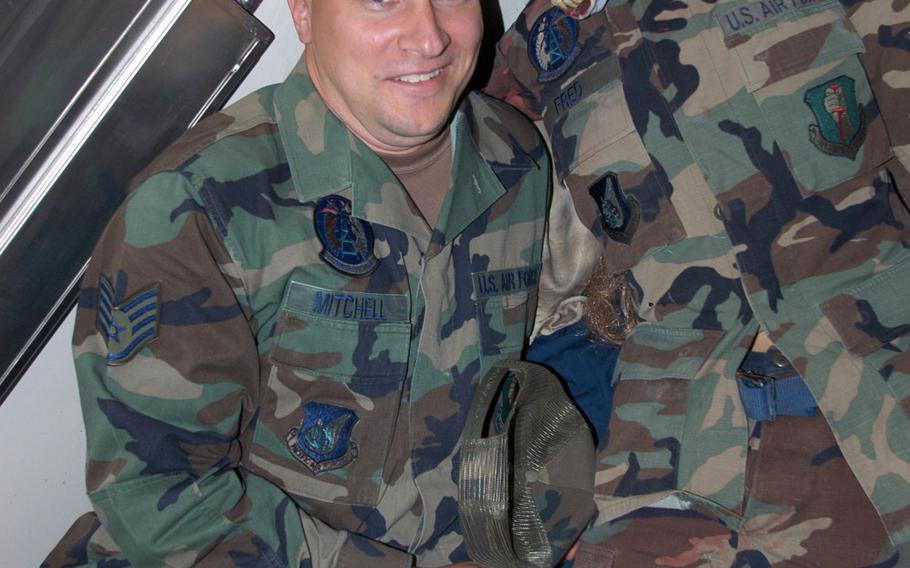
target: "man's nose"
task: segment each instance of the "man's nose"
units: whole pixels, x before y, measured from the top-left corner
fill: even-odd
[[[445,51],[451,41],[449,36],[441,25],[437,14],[431,0],[417,0],[412,3],[412,8],[406,16],[407,20],[402,34],[399,39],[399,47],[403,50],[415,53],[425,58],[436,57]]]

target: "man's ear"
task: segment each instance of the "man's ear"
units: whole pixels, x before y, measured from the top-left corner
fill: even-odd
[[[305,44],[310,43],[312,36],[311,11],[310,12],[309,0],[288,0],[288,4],[300,41]]]

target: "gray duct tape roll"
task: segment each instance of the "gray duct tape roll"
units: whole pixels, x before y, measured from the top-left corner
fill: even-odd
[[[481,382],[471,406],[461,444],[459,488],[459,508],[462,530],[470,556],[474,561],[491,568],[548,567],[555,565],[575,541],[593,514],[594,448],[591,434],[581,414],[569,400],[557,378],[541,366],[519,361],[501,361],[493,366]]]

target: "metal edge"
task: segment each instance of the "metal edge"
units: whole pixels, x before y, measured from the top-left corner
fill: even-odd
[[[141,19],[149,4],[138,14],[75,96],[70,104],[11,181],[8,187],[15,185],[21,181],[30,168],[35,157],[45,152],[45,147],[49,140],[57,139],[48,153],[48,158],[42,161],[39,168],[27,177],[36,180],[28,184],[33,190],[18,197],[0,223],[0,255],[2,255],[36,208],[46,196],[96,126],[101,122],[130,83],[137,70],[141,68],[192,0],[171,0],[163,3],[152,16],[151,24],[143,29],[142,34],[126,47],[123,42]],[[76,107],[81,107],[78,115],[60,136],[57,132],[58,127]],[[103,68],[113,64],[113,69],[100,84],[94,80]],[[117,54],[121,50],[126,50],[122,55]]]
[[[38,356],[77,302],[81,282],[91,258],[89,257],[36,330],[25,343],[13,360],[0,375],[0,406],[4,402],[16,386],[31,364]],[[181,4],[170,2],[158,14],[156,34],[146,33],[140,39],[141,45],[128,51],[126,55],[127,62],[118,64],[115,69],[121,82],[117,96],[104,101],[108,105],[92,125],[100,122],[129,84],[129,80],[124,81],[123,76],[128,70],[130,80],[147,60],[176,21],[189,5],[190,0],[180,0]],[[230,97],[234,89],[251,70],[252,66],[243,67],[243,63],[253,56],[258,58],[274,39],[274,33],[257,19],[257,25],[246,26],[256,39],[241,57],[234,69],[218,86],[188,127],[193,125],[206,115],[220,108]],[[136,17],[105,58],[101,61],[71,104],[61,116],[65,116],[94,77],[118,48],[121,41],[140,17]],[[56,169],[56,175],[33,205],[32,209],[37,206],[72,159],[75,153],[70,152],[65,162]],[[72,138],[65,136],[55,145],[54,151],[66,150],[60,146],[73,142]],[[97,110],[97,104],[89,104],[87,109],[80,116],[80,122],[86,119],[86,112]],[[42,142],[42,146],[51,137],[58,121]],[[0,238],[6,234],[6,224],[0,224]],[[8,240],[0,243],[0,255],[9,244]],[[113,81],[109,80],[96,89],[102,91]],[[14,211],[23,205],[19,199],[14,207]],[[163,21],[161,12],[172,17]],[[148,43],[153,36],[157,39],[152,44]],[[167,28],[160,29],[162,23],[167,23]],[[68,130],[68,135],[75,129],[75,125]],[[176,15],[170,10],[180,8]],[[94,103],[98,98],[97,94],[91,99]],[[21,176],[17,174],[13,181],[19,180]],[[92,134],[90,129],[86,136]]]

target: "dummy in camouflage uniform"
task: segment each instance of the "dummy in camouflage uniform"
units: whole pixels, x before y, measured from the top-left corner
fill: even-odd
[[[910,275],[910,175],[910,11],[905,1],[863,0],[612,1],[586,19],[573,19],[546,0],[531,2],[499,45],[498,63],[488,91],[513,103],[540,124],[551,146],[558,185],[553,201],[563,209],[570,196],[581,227],[574,243],[597,237],[601,247],[560,247],[574,239],[563,234],[548,238],[552,259],[575,258],[572,271],[542,276],[542,282],[555,281],[564,296],[578,293],[602,251],[609,272],[623,275],[636,296],[638,324],[622,346],[614,377],[616,385],[613,413],[597,476],[599,523],[584,539],[614,541],[635,517],[673,513],[644,508],[668,496],[680,516],[708,513],[729,528],[711,542],[682,538],[684,555],[661,557],[659,565],[763,565],[810,560],[824,566],[852,565],[821,554],[809,538],[832,525],[831,518],[802,509],[797,486],[749,500],[746,462],[761,440],[738,395],[736,372],[761,327],[806,382],[834,436],[822,452],[816,440],[792,467],[821,469],[834,462],[845,463],[857,478],[880,542],[867,542],[866,562],[908,563],[891,548],[910,540],[910,307],[906,291]],[[583,546],[577,564],[609,565],[610,553],[587,552]],[[796,420],[795,432],[817,428],[811,417],[787,417],[775,429]],[[756,560],[730,559],[753,546],[768,555]],[[842,532],[862,541],[869,524],[856,516],[857,528]],[[763,532],[765,541],[736,542],[740,535]],[[617,548],[616,566],[635,566]],[[849,517],[855,500],[846,500],[838,510]]]
[[[505,104],[475,93],[466,96],[451,124],[453,167],[438,225],[432,231],[388,167],[326,109],[302,63],[284,84],[259,91],[193,129],[144,173],[142,182],[106,229],[87,273],[79,304],[74,350],[89,443],[88,490],[99,520],[83,517],[48,560],[47,565],[138,566],[437,566],[467,559],[457,519],[457,444],[478,378],[498,359],[519,355],[532,328],[551,168],[542,141],[526,119]],[[558,497],[548,511],[559,516]]]

